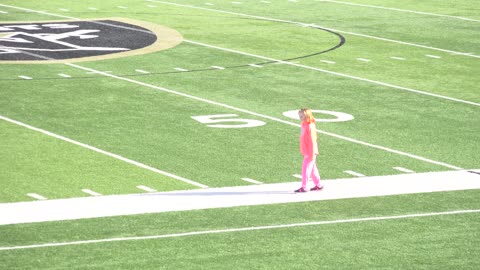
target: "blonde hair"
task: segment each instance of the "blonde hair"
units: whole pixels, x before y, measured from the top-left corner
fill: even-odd
[[[315,122],[315,119],[310,109],[307,108],[303,108],[299,110],[299,113],[302,113],[305,117],[305,121],[310,123]]]

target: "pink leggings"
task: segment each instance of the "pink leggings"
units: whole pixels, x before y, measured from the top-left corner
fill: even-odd
[[[316,186],[320,186],[320,177],[318,169],[316,165],[316,160],[315,158],[311,159],[309,157],[305,156],[304,157],[302,168],[302,186],[305,190],[307,187],[307,183],[309,178],[311,177],[315,185]]]

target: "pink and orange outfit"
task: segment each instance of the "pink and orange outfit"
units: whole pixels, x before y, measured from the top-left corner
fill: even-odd
[[[304,158],[302,168],[302,188],[307,191],[307,183],[309,178],[311,177],[315,185],[316,186],[321,187],[320,182],[320,177],[318,169],[316,165],[316,155],[318,155],[317,135],[314,121],[310,122],[306,121],[301,124],[300,147],[300,151]]]

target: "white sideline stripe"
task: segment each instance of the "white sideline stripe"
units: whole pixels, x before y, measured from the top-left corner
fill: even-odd
[[[357,58],[357,60],[365,62],[370,62],[371,60],[363,58]]]
[[[27,80],[31,80],[33,78],[26,76],[22,75],[17,77]]]
[[[71,78],[71,76],[66,74],[60,73],[61,74],[57,74],[60,76],[66,78]]]
[[[449,100],[468,104],[478,106],[480,106],[480,103],[473,102],[426,92],[414,89],[403,87],[381,82],[340,73],[307,66],[289,62],[279,60],[261,56],[246,53],[214,46],[187,40],[183,41],[199,45],[240,54],[247,55],[261,59],[265,59],[276,62],[276,64],[286,64],[308,69],[314,70],[334,75],[367,82],[401,90],[403,90],[435,97]],[[28,9],[11,6],[0,4],[0,6],[3,6],[16,9],[59,17],[79,20],[78,18],[66,16]],[[480,56],[439,49],[433,48],[432,49],[444,51],[454,54],[461,55],[465,55],[480,58]],[[202,9],[232,14],[236,14],[235,13],[204,8],[198,7],[187,6],[186,7]],[[181,6],[185,6],[183,5],[173,3],[150,0],[146,1]],[[267,18],[242,14],[237,14],[238,15],[257,18],[267,19]],[[272,19],[268,19],[272,21],[286,22],[300,24],[301,26],[301,23]],[[325,28],[326,29],[334,31],[343,32],[337,30]],[[409,45],[413,45],[403,42],[393,41],[399,43],[403,43]],[[429,47],[418,45],[414,46],[429,48]],[[366,36],[363,35],[351,33],[351,34],[355,35]],[[374,38],[389,41],[385,39],[373,37]],[[127,28],[129,29],[139,31],[138,29]],[[112,26],[119,27],[116,24]]]
[[[401,167],[394,167],[392,168],[402,172],[410,173],[414,173],[414,171]]]
[[[442,14],[431,13],[427,12],[415,11],[403,9],[396,8],[392,8],[380,6],[369,5],[354,3],[338,1],[330,0],[315,0],[318,1],[325,2],[329,2],[348,5],[359,6],[373,8],[388,10],[404,12],[417,14],[434,16],[451,18],[469,21],[480,22],[480,20],[473,19],[464,17],[454,16]]]
[[[247,178],[240,178],[243,180],[247,182],[249,182],[255,184],[264,184],[261,182],[253,179]]]
[[[82,192],[86,193],[93,196],[101,196],[102,194],[96,192],[89,189],[82,189]]]
[[[176,91],[146,83],[127,78],[122,77],[98,71],[94,71],[105,76],[129,82],[165,92],[184,97],[218,106],[241,112],[263,118],[278,122],[297,127],[300,127],[300,124],[294,123],[270,116],[257,113],[225,104],[205,99],[195,96]],[[393,153],[405,156],[419,160],[457,170],[462,170],[462,168],[445,163],[436,161],[415,155],[381,146],[368,143],[344,136],[320,130],[316,129],[318,133],[334,137],[340,139],[363,145]],[[85,67],[81,66],[71,63],[65,63],[65,65],[89,71],[93,71],[95,70]]]
[[[233,207],[319,201],[413,194],[467,190],[480,190],[480,175],[469,171],[449,171],[445,172],[434,172],[355,178],[347,178],[331,180],[322,180],[322,184],[327,187],[320,192],[309,192],[299,195],[293,191],[298,188],[299,181],[284,183],[253,185],[165,192],[149,193],[138,193],[122,195],[96,196],[39,201],[30,201],[0,204],[0,225],[6,225],[82,219],[155,213],[159,213]]]
[[[345,172],[345,173],[355,176],[359,177],[363,177],[366,176],[362,174],[354,171],[348,170],[343,172]]]
[[[396,89],[403,90],[416,93],[448,100],[478,106],[480,106],[480,103],[473,102],[449,97],[427,92],[422,91],[410,88],[403,87],[368,79],[327,70],[286,61],[271,58],[248,53],[233,50],[205,44],[187,40],[183,40],[185,42],[198,45],[220,50],[239,54],[254,57],[265,60],[274,61],[280,64],[285,64],[289,65],[303,68],[317,71],[329,74],[347,78],[366,82],[383,86]]]
[[[359,222],[378,221],[392,220],[414,218],[430,217],[448,215],[453,215],[479,213],[480,209],[471,209],[467,210],[461,210],[440,212],[420,213],[391,216],[372,217],[335,220],[319,221],[299,223],[294,223],[277,225],[261,226],[236,228],[215,230],[198,231],[170,234],[129,237],[108,238],[68,242],[56,243],[48,243],[32,245],[18,246],[8,246],[0,247],[0,251],[23,249],[29,249],[51,247],[68,246],[72,245],[89,244],[112,242],[127,241],[147,240],[167,238],[182,237],[211,234],[228,233],[251,231],[267,230],[289,228],[338,224]]]
[[[138,69],[134,70],[139,73],[147,74],[151,73],[149,72],[144,70]]]
[[[440,56],[432,55],[426,54],[428,55],[424,55],[431,58],[440,59],[441,57]]]
[[[286,20],[278,19],[240,13],[228,11],[206,8],[182,4],[153,0],[146,0],[150,2],[159,3],[177,6],[210,11],[235,15],[254,18],[271,21],[287,23],[296,24],[302,26],[307,25],[304,23]],[[328,30],[337,32],[359,36],[367,38],[375,39],[390,42],[417,47],[445,52],[461,55],[478,58],[480,58],[480,56],[467,54],[463,52],[459,52],[443,49],[432,47],[411,43],[373,36],[351,32],[334,29],[321,26],[318,26]],[[309,24],[312,26],[316,26],[318,25],[313,24]]]
[[[184,72],[189,71],[187,69],[179,68],[174,68],[175,70]]]
[[[389,58],[399,60],[405,60],[405,58],[400,57],[396,57],[394,56]]]
[[[154,168],[136,161],[128,159],[119,155],[85,144],[51,132],[38,128],[29,125],[0,115],[0,119],[21,126],[44,134],[82,147],[111,157],[125,162],[136,166],[142,168],[176,179],[190,184],[199,187],[204,188],[208,188],[208,186],[204,185],[182,177]]]
[[[34,198],[38,200],[47,200],[47,198],[38,194],[34,193],[28,193],[27,196]]]
[[[139,185],[138,187],[137,185],[137,188],[148,192],[154,192],[158,191],[154,189],[143,185]]]

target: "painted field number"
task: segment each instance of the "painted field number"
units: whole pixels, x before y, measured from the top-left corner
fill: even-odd
[[[218,128],[245,128],[262,126],[266,124],[265,122],[253,119],[233,118],[231,117],[239,117],[235,114],[219,114],[217,115],[196,116],[192,116],[193,119],[201,123],[208,124],[207,127]],[[222,122],[224,124],[218,124]]]

